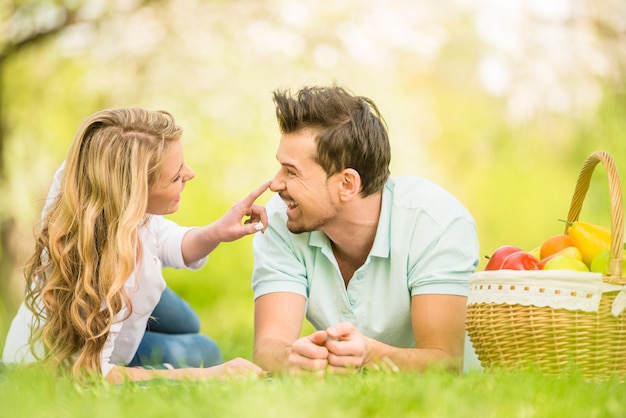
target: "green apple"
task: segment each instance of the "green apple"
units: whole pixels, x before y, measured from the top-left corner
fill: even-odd
[[[607,249],[601,252],[595,256],[591,263],[590,267],[590,271],[595,272],[599,272],[606,276],[611,250]],[[626,243],[625,248],[622,255],[622,276],[626,271]]]
[[[543,270],[570,270],[584,272],[588,272],[589,270],[585,263],[578,259],[571,257],[563,255],[558,255],[551,259],[543,266]]]

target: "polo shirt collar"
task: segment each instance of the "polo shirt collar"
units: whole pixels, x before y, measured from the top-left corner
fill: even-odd
[[[373,246],[370,252],[370,255],[382,258],[388,258],[390,254],[390,240],[391,230],[392,208],[392,197],[393,199],[390,182],[389,180],[383,189],[381,203],[380,217],[379,217],[376,235]]]

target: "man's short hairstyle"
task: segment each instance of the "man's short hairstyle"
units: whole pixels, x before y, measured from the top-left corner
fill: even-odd
[[[389,176],[389,167],[391,155],[389,140],[385,123],[375,103],[369,98],[353,95],[345,89],[337,86],[327,87],[314,86],[301,88],[294,96],[287,90],[276,90],[273,94],[279,128],[284,135],[307,129],[314,131],[317,147],[316,162],[323,168],[329,177],[349,167],[357,171],[361,178],[362,186],[360,193],[364,197],[381,191]]]

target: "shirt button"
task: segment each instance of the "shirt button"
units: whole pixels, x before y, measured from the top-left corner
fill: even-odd
[[[349,301],[349,303],[353,306],[355,305],[357,301],[356,300],[356,299],[351,298]]]

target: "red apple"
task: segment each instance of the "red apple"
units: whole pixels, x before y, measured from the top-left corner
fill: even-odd
[[[489,259],[489,261],[486,266],[484,270],[496,270],[500,269],[504,261],[507,257],[513,253],[522,251],[521,249],[515,246],[509,245],[505,245],[498,248]]]
[[[502,264],[501,269],[518,270],[539,270],[539,260],[535,257],[529,253],[524,251],[519,251],[511,254],[506,258]]]

